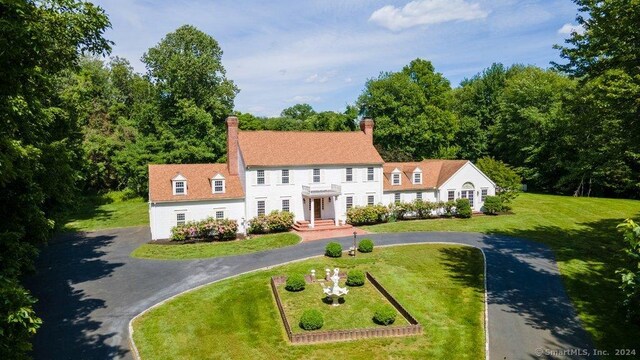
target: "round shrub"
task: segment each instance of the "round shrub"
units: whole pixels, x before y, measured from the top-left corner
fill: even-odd
[[[311,309],[309,310],[305,310],[300,319],[299,325],[302,329],[307,330],[315,330],[320,329],[323,325],[323,317],[319,310]]]
[[[383,305],[376,310],[373,317],[373,321],[378,324],[387,326],[393,324],[397,315],[396,311],[392,306],[388,305]]]
[[[362,271],[358,270],[352,270],[348,272],[347,276],[346,285],[351,286],[360,286],[364,285],[365,281],[365,275]]]
[[[502,211],[502,200],[497,196],[487,196],[485,199],[483,209],[484,213],[487,214],[494,215]]]
[[[301,291],[305,289],[306,283],[304,276],[300,274],[294,274],[292,275],[287,277],[285,288],[287,290],[292,292],[296,292]]]
[[[470,218],[472,214],[472,211],[469,200],[465,198],[461,198],[456,200],[456,217],[461,218]]]
[[[374,245],[373,241],[370,239],[366,238],[361,240],[358,244],[358,251],[362,252],[363,253],[369,253],[373,251]]]
[[[342,247],[339,243],[333,242],[331,242],[327,244],[325,251],[325,255],[329,257],[337,258],[342,256]]]

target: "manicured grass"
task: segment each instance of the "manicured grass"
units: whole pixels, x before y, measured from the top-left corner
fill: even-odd
[[[402,358],[455,359],[484,359],[484,300],[482,255],[479,250],[467,247],[438,245],[413,245],[377,249],[371,254],[360,254],[355,258],[332,259],[321,257],[249,274],[210,285],[178,297],[148,312],[134,321],[134,339],[143,359],[328,359],[379,359]],[[289,345],[269,285],[270,276],[297,272],[302,273],[326,268],[339,267],[345,271],[354,268],[367,269],[411,312],[424,327],[424,334],[420,336],[361,340],[349,342],[308,345]]]
[[[67,220],[63,228],[64,231],[92,231],[104,229],[147,225],[149,224],[148,213],[148,204],[143,198],[135,196],[131,197],[124,192],[118,191],[114,191],[105,194],[84,196],[74,210],[66,216]]]
[[[375,287],[366,280],[365,285],[357,287],[347,287],[349,291],[343,298],[345,302],[336,307],[326,302],[320,283],[307,284],[306,289],[299,292],[290,292],[286,290],[284,285],[278,287],[279,293],[293,333],[302,333],[306,332],[299,325],[299,321],[305,310],[312,309],[318,310],[323,314],[324,324],[320,330],[339,330],[369,328],[380,327],[373,320],[373,315],[378,307],[385,304],[391,305]],[[402,315],[396,312],[396,319],[393,326],[410,325]],[[325,281],[325,286],[331,286],[331,281]],[[344,281],[339,286],[345,287]]]
[[[625,260],[621,235],[616,230],[616,225],[628,217],[640,218],[640,201],[597,198],[585,198],[532,194],[521,194],[513,204],[513,215],[483,216],[470,219],[441,219],[398,222],[365,227],[366,231],[377,232],[437,231],[467,231],[508,235],[535,240],[547,244],[554,250],[565,285],[583,323],[594,339],[598,348],[609,350],[621,348],[640,348],[640,326],[625,322],[624,311],[621,305],[622,295],[618,288],[619,276],[615,272]]]
[[[296,244],[300,242],[300,237],[292,233],[280,233],[251,237],[253,238],[224,242],[217,242],[186,244],[167,245],[163,244],[143,244],[132,252],[131,256],[136,258],[170,260],[179,260],[205,258],[237,255],[284,247]]]

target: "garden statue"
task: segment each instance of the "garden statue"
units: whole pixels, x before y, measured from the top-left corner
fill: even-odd
[[[348,289],[346,288],[339,287],[339,282],[340,278],[339,273],[339,268],[334,268],[333,275],[329,278],[333,282],[333,286],[324,287],[323,285],[323,290],[325,295],[332,300],[332,306],[338,306],[339,304],[338,299],[348,293]]]

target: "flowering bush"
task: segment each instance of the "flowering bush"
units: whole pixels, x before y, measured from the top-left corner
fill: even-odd
[[[271,233],[288,231],[292,228],[294,221],[294,214],[290,212],[275,210],[266,215],[260,215],[249,220],[248,227],[248,232],[254,234]]]
[[[381,205],[369,205],[362,207],[354,207],[350,208],[347,212],[347,223],[355,225],[374,224],[386,221],[388,210],[385,206]]]
[[[235,239],[237,234],[238,226],[237,221],[228,219],[215,219],[211,217],[204,220],[187,222],[183,225],[178,225],[172,228],[171,233],[171,241],[182,241],[194,239],[209,240],[214,240],[221,241]]]

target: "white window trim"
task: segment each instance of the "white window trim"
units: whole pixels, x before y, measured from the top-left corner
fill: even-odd
[[[212,190],[214,194],[218,194],[225,193],[226,191],[226,181],[223,179],[215,179],[215,177],[212,181]],[[221,181],[222,183],[222,190],[220,191],[216,191],[216,187],[215,183],[218,181]]]
[[[447,195],[447,201],[452,201],[456,199],[456,193],[455,189],[448,189],[447,192],[446,197]],[[449,197],[449,193],[452,192],[453,192],[453,199],[450,200]]]
[[[318,184],[322,183],[323,178],[322,169],[318,168],[313,168],[311,171],[311,183]],[[318,170],[318,176],[319,180],[318,182],[314,181],[315,179],[315,170]]]
[[[224,208],[214,208],[213,211],[213,218],[216,219],[220,219],[217,216],[217,212],[222,212],[223,214],[223,215],[221,219],[225,219],[226,217],[226,209]]]
[[[413,184],[422,184],[423,181],[422,172],[416,171],[414,171],[412,175],[412,178]],[[419,180],[417,183],[416,180],[415,182],[417,174],[419,176]]]
[[[282,197],[280,203],[281,207],[281,211],[285,211],[283,205],[284,201],[288,201],[289,205],[288,203],[289,210],[286,210],[286,211],[291,212],[291,198],[289,197]]]
[[[354,194],[345,194],[345,211],[349,210],[349,204],[347,200],[350,198],[351,200],[351,207],[352,209],[355,205],[355,198]]]
[[[484,202],[487,196],[489,196],[489,188],[487,187],[482,187],[480,190],[480,201],[483,202]],[[485,196],[484,194],[483,196],[483,192],[486,192]]]
[[[266,198],[257,198],[255,202],[256,210],[256,215],[260,215],[259,210],[259,203],[260,201],[264,202],[264,214],[265,216],[268,212],[267,211],[267,202]]]
[[[258,169],[257,171],[256,169],[256,182],[255,184],[259,186],[263,186],[267,185],[267,173],[266,171],[262,169]],[[262,171],[263,175],[262,180],[263,178],[263,182],[262,185],[259,181],[259,172]]]
[[[421,191],[417,191],[419,192],[416,192],[416,199],[423,200],[424,197],[422,192]]]
[[[346,168],[345,169],[345,182],[346,182],[350,183],[355,181],[355,175],[354,168],[352,167],[348,167]],[[351,180],[348,179],[348,176],[351,176]],[[349,174],[348,170],[351,170],[351,173]]]
[[[285,185],[290,185],[292,184],[291,177],[291,170],[289,169],[281,169],[280,174],[280,184]],[[285,171],[287,171],[287,177],[286,175],[287,181],[286,183],[283,181],[285,177],[284,172]]]
[[[396,192],[394,193],[393,204],[398,203],[402,201],[401,194],[400,192]]]
[[[375,173],[375,168],[373,167],[368,167],[365,169],[366,173],[366,179],[368,182],[372,182],[375,181],[376,176]],[[372,169],[372,177],[370,180],[369,177],[369,169]]]
[[[186,224],[187,220],[187,211],[185,210],[176,210],[175,212],[175,216],[176,226]],[[181,221],[184,223],[180,224],[179,225],[180,220],[178,220],[178,215],[182,215],[184,216],[184,220]]]
[[[173,195],[179,196],[186,195],[187,195],[187,181],[185,180],[173,180],[172,183],[173,191]],[[185,190],[181,193],[178,193],[177,190],[177,184],[179,183],[183,183],[183,190]]]
[[[368,206],[373,205],[375,205],[375,194],[369,194],[365,195],[367,196],[366,198],[367,204]],[[369,202],[370,197],[374,198],[373,199],[373,201]]]
[[[402,183],[402,177],[400,173],[392,173],[391,177],[391,181],[393,186],[400,186]],[[398,181],[396,183],[396,176]]]

